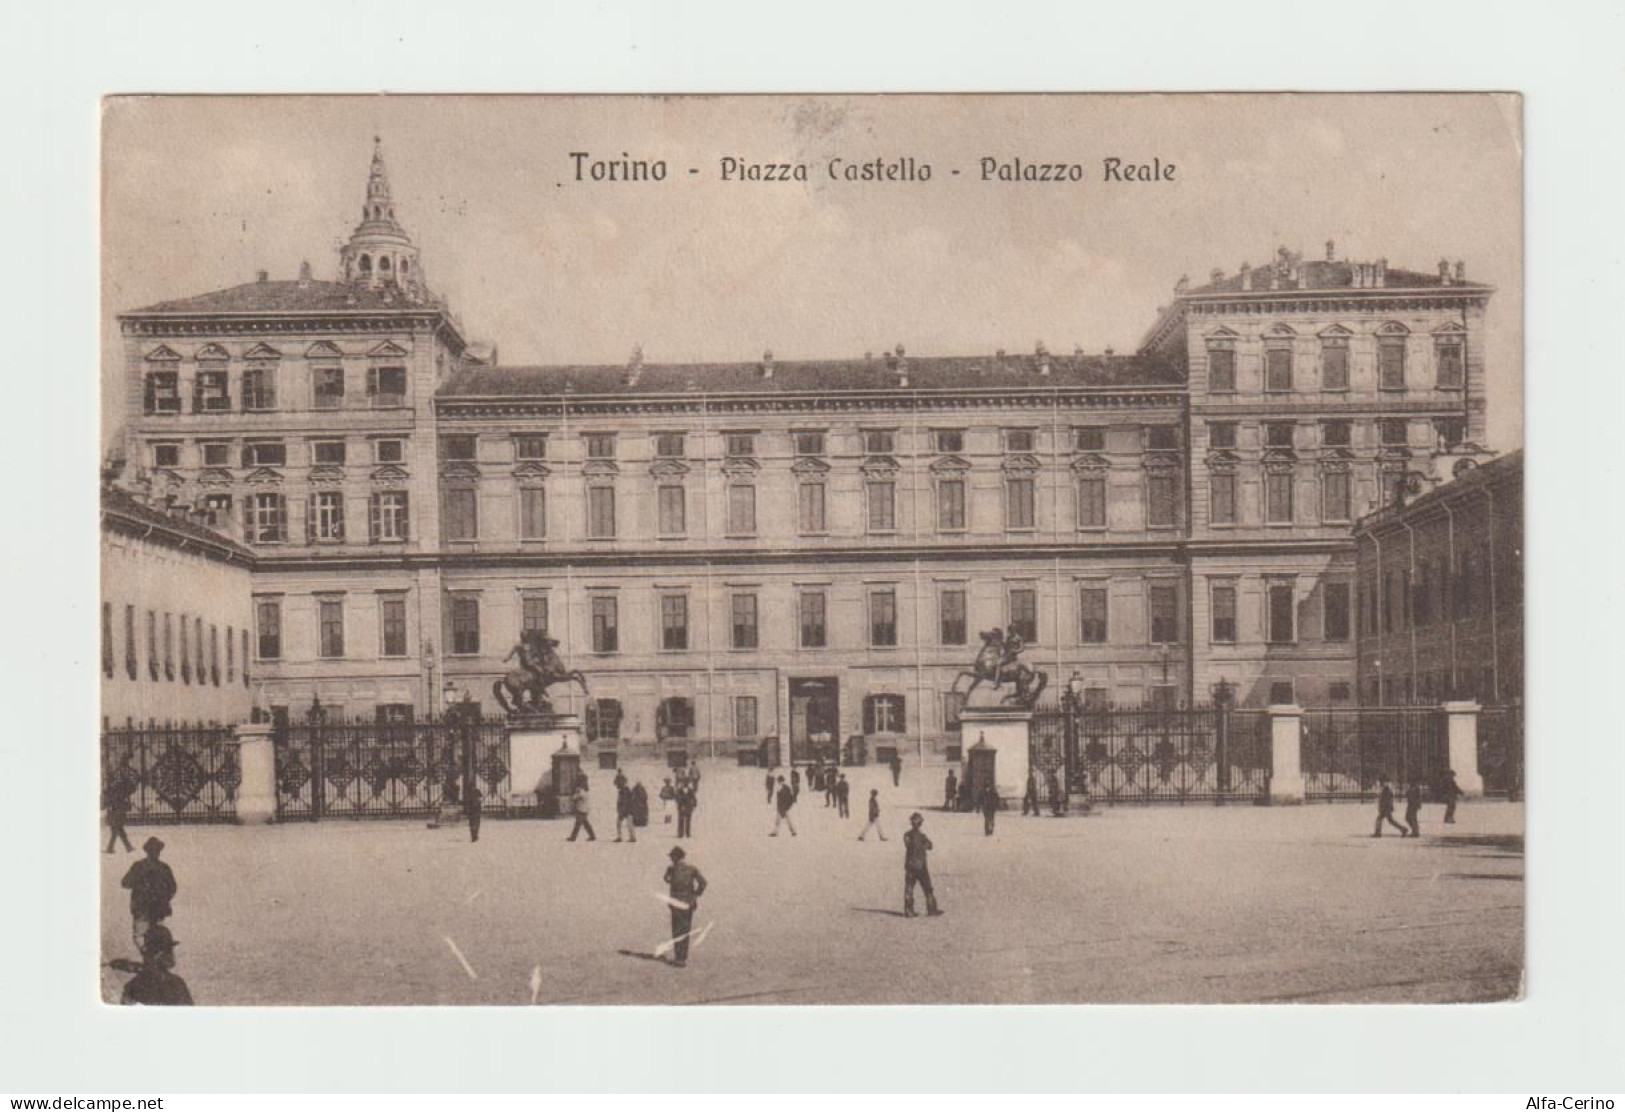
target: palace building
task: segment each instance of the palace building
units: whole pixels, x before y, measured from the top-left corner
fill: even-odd
[[[426,283],[416,247],[397,218],[381,152],[375,149],[360,224],[340,253],[338,281],[269,279],[122,314],[130,450],[154,492],[203,511],[252,551],[253,669],[258,703],[273,713],[310,704],[388,718],[435,712],[451,688],[496,707],[489,691],[522,629],[545,629],[592,690],[555,688],[556,701],[584,714],[590,737],[630,744],[676,739],[721,753],[737,741],[777,735],[795,758],[856,735],[926,757],[956,743],[955,720],[982,630],[1017,631],[1055,689],[1077,675],[1087,700],[1125,704],[1203,703],[1222,679],[1247,703],[1335,704],[1356,699],[1354,521],[1455,458],[1484,456],[1483,317],[1493,289],[1467,280],[1461,263],[1422,273],[1287,253],[1195,288],[1183,279],[1134,354],[987,353],[946,357],[895,350],[856,358],[672,365],[633,356],[622,366],[503,366],[481,355]]]

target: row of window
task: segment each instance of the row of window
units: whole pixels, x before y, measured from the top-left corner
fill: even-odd
[[[257,544],[277,544],[289,541],[288,498],[279,492],[263,491],[244,496],[242,500],[242,533],[247,542]],[[407,542],[410,532],[410,500],[407,491],[379,491],[368,496],[367,540],[371,543]],[[336,543],[352,539],[347,531],[346,498],[340,490],[315,491],[307,497],[306,543]],[[204,495],[200,504],[210,524],[222,529],[236,517],[237,503],[232,494],[215,492]]]
[[[867,735],[902,734],[907,731],[907,700],[902,694],[878,693],[865,696],[862,702],[862,730]],[[656,738],[663,741],[688,739],[694,736],[696,718],[693,700],[680,696],[671,696],[658,701],[654,718]],[[616,741],[622,739],[625,715],[621,701],[613,698],[596,698],[588,701],[584,717],[586,739],[590,742]],[[733,738],[756,739],[762,735],[758,696],[735,695],[728,698],[729,722]]]
[[[1264,522],[1269,525],[1291,525],[1297,522],[1297,469],[1290,465],[1265,470],[1263,486]],[[1348,469],[1327,469],[1320,474],[1320,518],[1321,522],[1342,523],[1351,521],[1353,516],[1353,474]],[[1209,477],[1209,523],[1215,525],[1238,525],[1238,476],[1234,470],[1214,471]],[[1403,482],[1403,471],[1384,472],[1386,486],[1391,497],[1395,485]]]
[[[220,686],[238,682],[238,633],[228,624],[224,631],[224,673],[222,667],[220,627],[210,622],[206,628],[202,616],[145,610],[145,676],[148,681]],[[122,609],[123,675],[131,681],[142,679],[137,606],[125,603]],[[101,660],[104,677],[111,679],[119,675],[116,630],[117,608],[113,602],[103,601],[101,616]],[[246,688],[250,682],[248,669],[249,635],[247,629],[240,631],[241,660],[241,681]]]
[[[229,374],[223,360],[214,366],[202,363],[192,381],[192,413],[220,413],[234,410]],[[242,373],[239,385],[240,410],[247,412],[278,410],[278,366],[271,362],[249,365]],[[365,394],[368,404],[379,409],[406,405],[407,375],[404,366],[374,366],[367,368]],[[149,370],[145,375],[144,410],[149,415],[178,414],[182,412],[181,382],[178,370]],[[346,405],[346,374],[342,365],[316,365],[311,368],[311,404],[314,409],[339,409]]]
[[[1464,417],[1434,417],[1432,423],[1436,445],[1443,450],[1450,450],[1461,445],[1466,440],[1467,424]],[[1346,419],[1320,420],[1320,446],[1328,448],[1351,448],[1353,421]],[[1263,423],[1265,448],[1297,448],[1299,423],[1288,421]],[[1382,446],[1403,447],[1409,443],[1410,421],[1405,418],[1384,418],[1377,421],[1378,441]],[[1238,421],[1211,421],[1206,423],[1210,449],[1236,449]]]
[[[252,439],[240,445],[240,466],[246,468],[287,466],[289,456],[287,445],[282,439]],[[313,439],[308,442],[308,461],[311,466],[343,466],[350,461],[347,441],[340,439]],[[201,440],[196,443],[198,467],[227,468],[232,466],[234,443],[228,440]],[[397,437],[370,438],[370,454],[376,464],[402,464],[405,460],[405,441]],[[183,442],[165,440],[151,442],[153,467],[174,468],[182,466]]]
[[[382,592],[378,594],[379,616],[379,655],[383,657],[404,657],[408,654],[406,593]],[[342,659],[347,655],[343,596],[326,597],[317,595],[316,602],[318,656],[325,659]],[[255,601],[256,644],[257,658],[265,662],[282,659],[284,644],[282,599],[278,597],[259,597]],[[478,652],[477,629],[476,636],[474,652]]]
[[[1297,589],[1293,582],[1271,582],[1266,585],[1265,608],[1265,641],[1272,644],[1292,644],[1298,641],[1300,632],[1297,626]],[[1210,613],[1209,642],[1216,644],[1233,644],[1237,642],[1237,585],[1232,581],[1213,580],[1209,584]],[[1345,582],[1328,581],[1321,584],[1322,625],[1321,636],[1324,641],[1340,642],[1349,640],[1351,624],[1351,586]]]
[[[1329,392],[1342,392],[1351,389],[1348,336],[1322,336],[1318,362],[1318,389]],[[1263,356],[1263,386],[1265,393],[1288,393],[1294,390],[1295,353],[1291,337],[1266,338]],[[1377,344],[1377,388],[1386,391],[1407,390],[1407,340],[1403,335],[1379,336]],[[1465,380],[1464,343],[1459,336],[1437,339],[1434,345],[1435,388],[1460,390]],[[1236,392],[1236,351],[1233,340],[1210,341],[1208,349],[1208,389],[1211,394]]]
[[[1410,568],[1388,568],[1383,571],[1380,583],[1374,573],[1365,576],[1361,622],[1362,633],[1372,635],[1480,617],[1492,602],[1486,579],[1492,572],[1484,554],[1463,546],[1456,554],[1453,568],[1445,556],[1416,561],[1414,576]],[[1501,597],[1521,599],[1521,582],[1495,585]],[[1507,572],[1517,575],[1516,560],[1507,560]]]

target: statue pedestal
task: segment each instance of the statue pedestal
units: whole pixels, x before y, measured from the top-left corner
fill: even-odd
[[[539,806],[541,796],[551,779],[553,755],[558,752],[581,754],[582,730],[580,716],[572,714],[551,714],[509,718],[508,728],[510,775],[509,803],[511,807],[522,808]]]
[[[999,794],[1007,803],[1018,802],[1023,796],[1030,763],[1030,732],[1032,711],[1024,708],[1010,707],[965,707],[960,712],[961,752],[966,753],[979,742],[996,752],[995,779]]]

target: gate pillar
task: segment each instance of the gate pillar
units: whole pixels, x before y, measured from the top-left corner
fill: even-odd
[[[1272,705],[1267,708],[1271,723],[1272,755],[1272,771],[1269,783],[1269,804],[1274,805],[1298,805],[1305,801],[1305,787],[1301,767],[1301,753],[1303,709],[1295,705]]]
[[[241,779],[237,790],[236,811],[238,821],[245,824],[270,823],[276,819],[276,782],[275,749],[272,739],[272,724],[254,723],[235,726],[235,734],[238,744],[238,760]]]
[[[1480,705],[1475,702],[1445,702],[1442,707],[1446,720],[1449,768],[1455,773],[1457,784],[1466,798],[1481,798],[1485,789],[1478,765],[1477,730]]]
[[[998,793],[1006,800],[1020,799],[1024,793],[1030,762],[1032,712],[1026,709],[1010,707],[963,707],[960,712],[960,732],[961,752],[965,753],[980,740],[997,753],[995,767]]]

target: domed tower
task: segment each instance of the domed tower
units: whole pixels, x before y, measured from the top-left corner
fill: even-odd
[[[418,249],[396,219],[389,183],[381,149],[381,140],[376,136],[361,222],[341,250],[341,280],[374,287],[393,286],[420,295],[426,292],[419,264]]]

